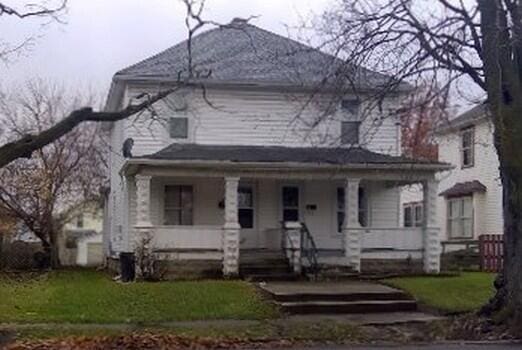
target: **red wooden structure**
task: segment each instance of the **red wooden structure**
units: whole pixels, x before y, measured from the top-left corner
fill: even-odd
[[[495,272],[500,272],[502,268],[503,264],[503,253],[504,249],[503,242],[503,235],[491,234],[485,234],[479,236],[480,265],[482,271]]]

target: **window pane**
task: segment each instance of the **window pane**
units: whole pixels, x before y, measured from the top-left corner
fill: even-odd
[[[181,225],[192,225],[193,223],[193,219],[192,221],[193,216],[192,213],[192,209],[185,209],[181,211]]]
[[[404,208],[404,226],[407,227],[412,227],[412,210],[411,206],[407,206],[405,207]]]
[[[463,219],[462,222],[462,231],[463,229],[462,236],[465,237],[470,238],[473,236],[472,227],[472,220],[470,219]]]
[[[337,188],[337,209],[340,211],[344,211],[345,203],[345,193],[344,188]]]
[[[171,138],[187,138],[188,136],[188,118],[182,117],[176,117],[174,118],[170,118],[169,123],[169,133]]]
[[[180,186],[166,186],[165,189],[165,206],[168,207],[179,207],[181,203],[180,202]]]
[[[368,210],[367,212],[368,205],[368,201],[365,189],[363,187],[359,187],[358,193],[359,195],[359,216],[358,214],[359,223],[361,226],[366,227],[368,222]]]
[[[297,209],[284,209],[283,212],[283,221],[287,222],[288,221],[299,221],[299,213]]]
[[[344,212],[338,212],[337,215],[337,228],[338,232],[342,232],[342,230],[344,222],[344,218],[345,216]]]
[[[415,208],[415,226],[422,226],[423,216],[423,209],[422,205],[416,205]]]
[[[181,210],[179,209],[166,209],[164,213],[164,224],[167,225],[179,225],[181,224],[180,217]]]
[[[473,208],[472,203],[472,197],[462,198],[463,204],[463,212],[462,210],[463,217],[470,218],[472,217]]]
[[[193,206],[193,193],[192,186],[180,186],[181,198],[181,204],[182,208],[192,210]]]
[[[451,237],[462,237],[461,230],[460,220],[457,220],[453,219],[455,220],[450,220],[450,233]]]
[[[359,142],[359,130],[360,122],[342,122],[341,125],[341,143],[344,144],[358,144]]]
[[[252,188],[246,187],[240,187],[238,191],[238,207],[241,208],[252,208],[253,206],[253,197]]]
[[[453,201],[450,201],[450,217],[452,218],[456,218],[460,217],[460,215],[461,209],[460,211],[461,202],[457,200]]]
[[[283,206],[286,207],[298,207],[299,201],[299,192],[297,187],[284,187],[283,190]]]
[[[250,229],[248,228],[253,228],[254,218],[253,220],[254,214],[253,209],[239,209],[238,214],[239,223],[241,227],[241,228],[245,228]]]

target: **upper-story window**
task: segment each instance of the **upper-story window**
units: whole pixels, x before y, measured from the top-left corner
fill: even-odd
[[[461,164],[462,168],[473,167],[474,165],[474,129],[475,128],[472,127],[461,130],[460,136],[461,146],[460,150],[461,156]]]
[[[346,121],[341,123],[341,145],[358,145],[360,140],[359,141],[360,135],[360,121]]]
[[[171,117],[169,120],[169,134],[170,138],[183,139],[187,139],[188,137],[188,118],[186,117]]]

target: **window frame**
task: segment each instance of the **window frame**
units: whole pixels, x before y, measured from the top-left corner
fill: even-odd
[[[460,153],[461,161],[460,161],[462,169],[474,167],[475,155],[474,149],[475,139],[475,130],[474,125],[460,130]],[[468,134],[470,138],[469,145],[465,146],[464,143],[465,138]],[[469,154],[469,163],[465,163],[466,156],[465,155],[467,151]]]
[[[423,202],[418,201],[414,202],[403,203],[403,215],[402,217],[403,227],[413,228],[418,227],[422,227],[424,223],[424,207]],[[406,214],[408,210],[410,213],[410,222],[409,225],[406,219]],[[420,211],[420,215],[418,217],[417,215]]]
[[[454,240],[463,239],[474,239],[474,215],[473,196],[460,196],[462,197],[447,198],[447,232],[448,239]],[[469,201],[469,204],[471,208],[471,212],[469,216],[465,216],[465,201]],[[468,235],[465,234],[464,223],[468,219],[470,223],[470,234]],[[452,211],[452,207],[456,202],[459,207],[458,210],[459,212],[457,216],[453,217]],[[460,229],[459,234],[453,236],[453,225],[457,225]]]
[[[187,184],[169,184],[164,186],[163,193],[163,226],[194,226],[194,186]],[[167,205],[167,189],[170,187],[179,187],[179,196],[177,205]],[[190,188],[191,198],[190,208],[183,204],[183,188]],[[168,221],[170,215],[166,215],[168,211],[178,211],[178,218],[179,224],[173,224]],[[191,212],[190,213],[190,223],[185,223],[183,219],[187,217],[183,214],[187,211]]]

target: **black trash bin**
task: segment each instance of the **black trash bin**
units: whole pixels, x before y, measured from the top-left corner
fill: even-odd
[[[135,262],[134,253],[122,252],[120,255],[121,278],[123,282],[129,282],[134,281],[135,277]]]

